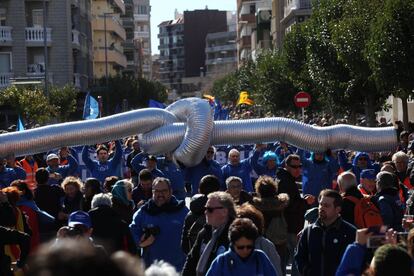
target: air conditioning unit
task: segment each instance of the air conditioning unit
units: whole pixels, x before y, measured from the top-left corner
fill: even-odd
[[[266,9],[266,10],[259,9],[257,13],[257,20],[258,24],[261,24],[266,23],[264,24],[270,23],[272,16],[271,10]]]

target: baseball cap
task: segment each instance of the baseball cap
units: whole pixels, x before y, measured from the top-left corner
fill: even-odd
[[[362,170],[360,175],[360,179],[364,179],[375,180],[376,178],[376,174],[374,169],[364,169],[366,170]]]
[[[89,214],[83,211],[76,211],[72,213],[71,213],[68,220],[68,226],[73,227],[78,224],[84,225],[85,226],[89,228],[93,227],[92,226],[91,220]]]
[[[58,155],[56,154],[52,153],[48,155],[47,156],[46,161],[49,161],[55,159],[59,159]]]

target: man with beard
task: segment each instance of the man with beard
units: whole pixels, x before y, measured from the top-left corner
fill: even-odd
[[[129,227],[136,243],[142,250],[142,257],[147,267],[151,265],[156,260],[162,260],[171,264],[175,267],[177,271],[181,271],[185,261],[185,255],[180,246],[182,228],[184,223],[184,220],[189,210],[185,205],[185,201],[178,201],[172,194],[172,190],[170,182],[167,178],[159,177],[154,180],[152,187],[153,198],[149,200],[133,215],[133,220]]]
[[[331,276],[335,275],[336,270],[340,262],[347,245],[352,243],[355,239],[356,228],[341,218],[340,214],[341,210],[342,198],[338,192],[330,189],[321,190],[318,199],[319,204],[318,211],[319,216],[316,222],[308,226],[303,230],[300,238],[295,256],[295,260],[299,271],[303,276]]]

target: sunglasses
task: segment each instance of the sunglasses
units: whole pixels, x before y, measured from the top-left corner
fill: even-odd
[[[239,246],[235,246],[238,250],[242,250],[246,249],[251,250],[255,247],[252,245],[243,245]]]
[[[208,213],[212,213],[215,211],[213,210],[220,209],[224,209],[224,207],[204,207],[204,208]]]
[[[214,154],[214,151],[207,151],[208,154]]]
[[[297,169],[302,167],[302,165],[287,165],[290,167],[294,169]]]

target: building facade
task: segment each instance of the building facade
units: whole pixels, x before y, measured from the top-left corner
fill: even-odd
[[[126,33],[121,20],[121,15],[125,13],[125,5],[123,0],[94,0],[92,3],[92,15],[93,47],[93,52],[94,56],[93,61],[93,67],[94,77],[97,78],[112,76],[119,74],[127,67],[127,60],[123,49],[126,38]]]
[[[257,30],[257,15],[259,15],[259,12],[268,10],[271,11],[271,0],[259,0],[255,1],[245,0],[237,0],[237,14],[238,18],[237,25],[237,41],[238,61],[238,65],[241,66],[246,60],[250,60],[256,55],[255,50],[257,48],[265,48],[267,45],[261,45],[258,43],[260,40],[255,31]],[[269,39],[265,38],[261,40],[267,40],[271,41],[270,34],[269,30]],[[270,25],[270,18],[269,20],[269,27]]]
[[[237,37],[237,31],[233,31],[231,32],[223,32],[213,33],[207,34],[206,39],[206,46],[205,50],[206,54],[206,61],[205,61],[207,72],[207,76],[212,78],[226,75],[236,70],[237,68],[237,49],[235,41]]]
[[[311,0],[272,0],[272,13],[271,30],[271,34],[273,39],[273,43],[276,48],[282,47],[283,40],[286,33],[290,32],[291,29],[294,24],[301,23],[308,19],[311,16],[312,12]]]
[[[139,76],[144,78],[151,79],[152,72],[151,43],[151,11],[150,0],[133,0],[134,4],[134,24],[135,28],[134,35],[134,42],[136,46],[137,50],[137,60],[138,72]]]
[[[20,81],[46,80],[52,84],[60,86],[71,84],[81,90],[86,90],[92,77],[91,27],[90,0],[57,0],[53,1],[31,0],[22,1],[4,0],[0,2],[0,88],[7,87],[13,81]]]
[[[206,62],[206,37],[209,33],[224,32],[228,30],[227,21],[227,15],[226,11],[212,10],[203,10],[185,11],[183,15],[173,20],[163,22],[159,25],[160,53],[160,79],[162,83],[179,95],[188,96],[194,95],[194,91],[199,91],[201,86],[199,78],[205,76],[207,71]]]

